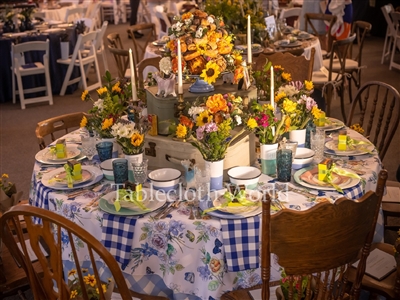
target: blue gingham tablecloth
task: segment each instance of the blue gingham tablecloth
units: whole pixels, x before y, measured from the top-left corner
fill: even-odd
[[[122,269],[124,269],[129,262],[131,257],[132,242],[133,238],[134,228],[137,218],[131,217],[127,217],[103,213],[102,230],[102,240],[103,244],[110,252],[116,259],[116,260],[122,264]]]

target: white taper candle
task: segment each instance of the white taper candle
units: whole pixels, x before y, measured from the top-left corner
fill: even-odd
[[[250,15],[248,15],[247,26],[247,60],[249,67],[252,63],[252,47],[251,30],[251,19]]]
[[[133,101],[137,101],[138,100],[137,93],[136,82],[135,75],[135,71],[133,61],[132,53],[132,49],[130,47],[129,52],[129,59],[130,65],[131,77],[132,95],[132,99]]]
[[[181,43],[179,38],[178,40],[178,46],[177,50],[178,58],[178,94],[183,94],[183,90],[182,73],[182,62],[181,47]]]

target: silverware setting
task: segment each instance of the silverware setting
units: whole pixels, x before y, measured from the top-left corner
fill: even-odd
[[[102,196],[106,194],[107,194],[112,191],[112,189],[111,185],[107,185],[106,189],[99,195],[90,201],[86,206],[87,207],[94,206],[92,205],[97,205],[98,200],[101,199]]]
[[[88,188],[72,192],[68,194],[67,195],[68,199],[72,199],[77,197],[78,196],[91,190],[91,191],[96,192],[100,192],[103,188],[107,188],[111,186],[109,185],[104,185],[98,184],[91,188]]]
[[[168,214],[170,214],[173,210],[178,208],[180,204],[180,200],[175,200],[161,215],[159,218],[162,219],[166,218]]]

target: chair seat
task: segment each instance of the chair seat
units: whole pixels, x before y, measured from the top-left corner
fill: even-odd
[[[20,72],[22,76],[34,75],[44,73],[45,68],[43,64],[40,62],[35,62],[35,67],[31,67],[25,68],[21,66],[19,69],[19,73]]]
[[[366,287],[370,290],[383,291],[389,296],[394,299],[397,299],[394,293],[394,289],[396,277],[396,272],[393,272],[387,277],[380,281],[375,279],[367,274],[364,274],[362,281],[362,286]],[[393,245],[384,243],[376,243],[371,246],[371,251],[376,248],[378,248],[387,253],[393,256]],[[353,266],[348,272],[348,278],[350,282],[355,282],[356,270]]]
[[[358,68],[358,62],[354,60],[350,59],[346,59],[345,65],[345,69],[346,71],[350,71],[354,70]],[[335,72],[336,71],[340,70],[340,64],[338,59],[334,59],[333,62],[332,68]],[[330,63],[329,59],[324,59],[323,61],[323,65],[325,68],[329,68],[329,63]]]
[[[312,74],[312,80],[315,86],[316,85],[322,85],[328,82],[328,75],[325,73],[321,71],[314,71]],[[339,73],[332,72],[332,80],[339,81],[337,80],[341,80],[342,75],[338,74]]]

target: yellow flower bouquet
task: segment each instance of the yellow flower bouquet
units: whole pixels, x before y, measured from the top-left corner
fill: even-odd
[[[93,101],[93,107],[89,110],[88,115],[83,117],[80,126],[85,127],[89,130],[89,132],[93,131],[98,134],[100,138],[113,138],[111,131],[112,126],[125,112],[128,106],[128,101],[131,97],[131,87],[125,82],[118,81],[114,84],[110,73],[107,71],[104,77],[107,83],[104,87],[97,89],[97,93],[99,98],[96,102],[91,96],[87,90],[84,91],[81,96],[82,101]]]
[[[198,149],[205,161],[218,161],[224,158],[231,142],[237,138],[244,130],[244,129],[233,135],[232,130],[237,126],[242,124],[242,98],[231,94],[215,94],[205,99],[195,102],[188,110],[188,116],[184,116],[180,118],[180,122],[176,128],[176,136],[180,138],[188,138],[188,142]]]
[[[224,23],[222,19],[208,14],[204,11],[196,10],[197,11],[185,13],[181,16],[175,16],[175,22],[170,29],[170,40],[165,47],[170,51],[172,59],[172,71],[177,74],[178,65],[177,52],[177,40],[180,39],[181,43],[182,65],[184,74],[200,76],[205,81],[210,84],[215,82],[222,72],[232,72],[241,65],[242,57],[238,50],[233,50],[233,46],[234,36],[224,29]]]

